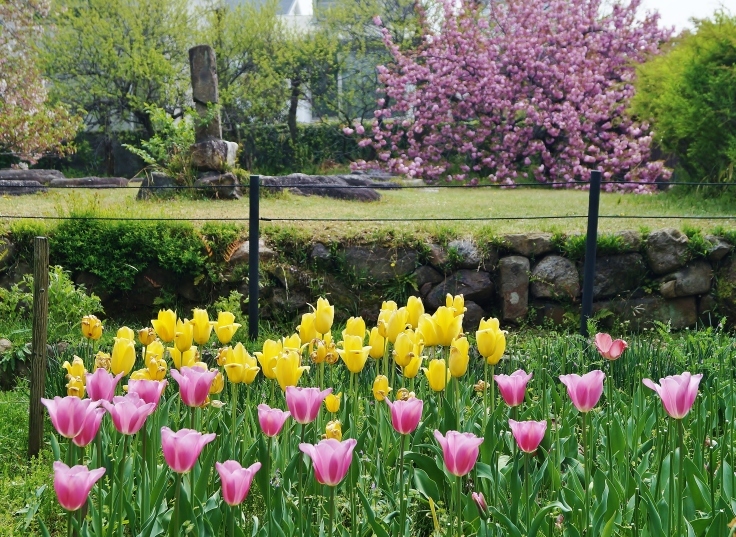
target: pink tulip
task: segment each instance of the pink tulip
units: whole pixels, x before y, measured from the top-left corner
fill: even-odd
[[[595,337],[595,345],[601,356],[609,360],[615,360],[619,358],[623,352],[628,346],[626,342],[620,339],[613,340],[609,334],[605,333],[598,333]]]
[[[656,392],[660,396],[663,405],[668,414],[675,419],[681,419],[685,417],[693,406],[697,393],[702,374],[692,375],[688,372],[685,372],[680,375],[669,376],[660,380],[660,384],[656,384],[650,379],[644,379],[643,384]]]
[[[315,473],[315,477],[318,482],[330,486],[335,486],[339,484],[346,475],[352,461],[352,454],[358,440],[350,439],[341,442],[335,439],[329,438],[321,441],[315,445],[304,443],[299,444],[299,449],[306,454],[312,459]]]
[[[421,418],[423,407],[423,401],[413,397],[406,400],[398,400],[392,403],[388,398],[384,399],[390,408],[392,425],[396,431],[402,434],[408,434],[414,431],[417,427]]]
[[[181,398],[184,403],[191,407],[199,407],[204,404],[208,396],[211,385],[217,374],[217,371],[209,371],[201,367],[195,366],[193,367],[183,366],[180,372],[173,368],[170,373],[179,385]]]
[[[165,460],[172,470],[178,473],[185,473],[190,471],[194,466],[198,457],[205,445],[215,439],[216,434],[212,433],[204,435],[197,431],[189,429],[182,429],[174,433],[169,427],[162,427],[161,432],[161,442]]]
[[[603,391],[603,382],[606,374],[599,370],[594,370],[582,376],[575,374],[571,374],[560,376],[560,380],[567,388],[568,394],[573,403],[580,412],[589,412],[598,403]]]
[[[471,471],[475,464],[479,455],[479,446],[484,440],[471,433],[461,433],[450,429],[444,437],[439,430],[434,430],[434,436],[442,448],[445,465],[448,471],[455,476],[462,476],[467,474]]]
[[[332,387],[322,391],[315,387],[311,388],[302,388],[291,386],[287,386],[286,391],[286,403],[291,415],[295,421],[301,424],[306,424],[315,420],[319,412],[322,403],[328,394],[332,392]]]
[[[532,378],[533,373],[527,373],[520,369],[515,371],[510,375],[494,375],[494,379],[499,389],[501,395],[508,406],[512,407],[519,406],[523,402],[528,381]]]
[[[106,401],[102,401],[103,406],[110,414],[116,429],[121,433],[125,435],[131,435],[137,433],[144,424],[146,419],[155,409],[155,404],[151,403],[147,403],[143,400],[135,393],[131,393],[123,397],[117,396],[113,398],[113,403]]]
[[[98,368],[92,373],[86,373],[86,390],[91,400],[96,401],[101,400],[112,401],[115,394],[115,390],[118,382],[123,377],[124,373],[122,372],[115,376],[108,372],[102,368]]]
[[[166,380],[159,381],[153,380],[131,380],[128,381],[128,387],[129,393],[136,393],[145,403],[153,403],[154,406],[158,406],[161,396],[165,388],[168,384]]]
[[[90,406],[87,411],[83,427],[80,433],[72,439],[72,442],[79,447],[85,447],[94,440],[99,430],[100,425],[105,413],[104,409]]]
[[[88,407],[97,407],[101,403],[87,399],[81,399],[75,396],[60,397],[56,396],[53,400],[41,398],[41,402],[47,408],[52,424],[60,435],[66,438],[71,439],[77,436],[83,429],[87,413]]]
[[[486,519],[488,518],[488,507],[486,501],[482,492],[472,492],[471,495],[472,500],[474,501],[478,509],[481,518]]]
[[[254,477],[256,473],[261,467],[261,463],[257,462],[247,468],[243,468],[239,463],[233,460],[229,460],[222,463],[216,461],[215,465],[221,479],[222,491],[223,500],[230,506],[238,505],[244,501],[249,491]]]
[[[545,434],[547,426],[547,421],[534,421],[532,420],[520,422],[510,419],[509,424],[513,435],[520,449],[527,453],[534,453],[537,449]]]
[[[54,473],[54,486],[59,502],[63,508],[69,511],[75,511],[83,506],[86,502],[92,487],[105,474],[105,468],[100,468],[90,471],[86,466],[78,465],[70,468],[65,464],[59,461],[53,463]]]
[[[257,406],[258,412],[258,418],[260,426],[265,435],[269,437],[274,437],[280,433],[287,419],[291,416],[290,412],[275,408],[271,408],[265,404],[261,404]]]

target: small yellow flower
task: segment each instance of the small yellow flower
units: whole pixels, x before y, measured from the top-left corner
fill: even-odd
[[[317,338],[317,332],[315,326],[316,315],[312,312],[304,313],[301,318],[301,324],[297,327],[302,346],[310,343]]]
[[[383,375],[379,375],[375,378],[372,389],[374,397],[377,401],[383,401],[388,395],[388,393],[393,389],[389,387],[389,381],[387,377]]]
[[[337,420],[333,420],[328,422],[326,426],[325,438],[329,439],[332,438],[341,441],[342,437],[341,423]]]
[[[451,376],[450,371],[447,367],[444,359],[434,359],[429,362],[429,368],[422,368],[427,378],[429,386],[433,391],[438,392],[444,390]]]
[[[161,340],[166,343],[169,343],[173,341],[175,336],[177,316],[175,312],[169,309],[170,310],[160,310],[158,313],[158,318],[155,320],[150,320],[155,331]]]
[[[81,327],[83,336],[88,339],[95,340],[99,340],[102,334],[103,328],[101,321],[94,315],[87,315],[82,318]]]
[[[362,317],[350,317],[347,321],[346,325],[346,329],[342,333],[344,339],[346,335],[358,336],[364,339],[366,334],[366,326],[365,322]]]
[[[218,394],[222,392],[224,388],[224,378],[222,374],[219,370],[213,368],[211,371],[217,371],[217,375],[215,377],[210,387],[209,394],[213,395]]]
[[[469,360],[469,343],[466,337],[462,337],[453,340],[450,347],[449,368],[452,376],[458,378],[464,375],[467,371]]]
[[[386,338],[392,343],[394,343],[399,334],[406,330],[408,323],[408,312],[406,308],[402,307],[393,312],[393,313],[389,319],[386,329]]]
[[[414,329],[418,328],[419,319],[425,312],[422,300],[420,297],[410,296],[408,300],[406,308],[407,308],[408,316],[407,323]]]
[[[68,383],[66,384],[67,392],[67,396],[75,396],[80,398],[84,398],[85,394],[85,384],[82,377],[73,376],[67,375]]]
[[[294,350],[301,353],[301,339],[299,334],[295,333],[290,336],[282,338],[282,344],[284,349],[289,349]]]
[[[186,351],[182,353],[175,347],[169,347],[167,348],[174,364],[175,369],[180,370],[183,366],[192,367],[197,362],[199,355],[198,350],[196,346],[192,346]]]
[[[414,398],[416,397],[415,392],[411,392],[407,389],[405,388],[401,388],[397,391],[396,396],[396,400],[400,400],[405,401],[409,399]]]
[[[152,380],[149,369],[144,368],[133,371],[130,375],[129,380]],[[124,386],[124,391],[128,392],[127,391],[127,386],[128,385]]]
[[[227,363],[228,357],[228,353],[232,351],[232,347],[227,346],[219,348],[216,359],[218,366],[223,367]]]
[[[275,377],[284,392],[288,386],[296,386],[303,372],[309,371],[310,366],[300,366],[300,355],[295,350],[286,350],[277,358],[275,368]]]
[[[455,315],[455,311],[453,308],[439,307],[433,315],[434,326],[437,339],[437,344],[443,346],[450,346],[453,340],[460,336],[462,329],[463,314]]]
[[[386,339],[380,334],[378,326],[371,329],[369,339],[369,344],[371,348],[369,354],[372,358],[377,359],[383,358],[385,351]]]
[[[352,373],[358,373],[363,370],[368,357],[371,346],[363,346],[363,337],[347,335],[342,342],[343,349],[337,349],[337,352]]]
[[[457,316],[464,314],[467,309],[464,305],[464,295],[461,294],[454,296],[448,293],[446,296],[446,307],[449,308],[454,309],[454,315]]]
[[[416,377],[421,366],[424,358],[425,357],[420,355],[412,357],[408,364],[402,368],[402,373],[405,378],[412,378]]]
[[[393,301],[385,301],[383,303],[378,317],[377,324],[378,331],[382,338],[386,338],[387,336],[388,325],[389,321],[393,314],[397,309],[397,304]]]
[[[332,340],[331,334],[328,333],[323,336],[323,339],[316,339],[312,342],[315,346],[310,356],[313,363],[317,364],[325,362],[332,364],[336,361],[338,357],[335,344]]]
[[[109,372],[111,367],[111,355],[102,351],[98,351],[95,356],[95,369],[104,369]]]
[[[269,379],[276,379],[275,368],[277,359],[283,350],[282,341],[268,340],[264,341],[263,348],[263,352],[256,352],[254,353],[259,363],[264,376]]]
[[[408,365],[412,358],[421,354],[424,347],[421,333],[415,332],[410,328],[399,334],[395,341],[393,353],[396,364],[402,367]]]
[[[334,306],[331,305],[327,299],[320,297],[317,302],[317,306],[315,310],[315,328],[318,334],[325,334],[330,332],[334,319]]]
[[[159,381],[164,380],[167,372],[167,363],[163,357],[159,357],[155,355],[149,357],[147,353],[146,358],[146,369],[150,380],[155,380]]]
[[[186,318],[183,322],[181,319],[177,321],[174,340],[176,348],[181,352],[187,351],[193,344],[193,324]]]
[[[130,328],[126,326],[123,326],[118,329],[116,336],[120,338],[128,339],[135,342],[136,337],[136,333]]]
[[[147,360],[150,358],[162,359],[164,356],[165,349],[163,345],[159,340],[156,339],[147,345],[145,355]]]
[[[439,345],[439,341],[433,317],[426,313],[420,316],[417,332],[421,333],[424,344],[428,347],[431,347]]]
[[[227,351],[225,353],[224,368],[230,382],[235,383],[243,383],[250,384],[254,381],[256,376],[260,369],[255,358],[248,353],[242,343],[238,343],[234,348],[226,347]]]
[[[228,344],[241,324],[235,322],[235,318],[233,313],[225,311],[226,312],[218,312],[218,319],[214,325],[214,329],[220,343],[224,345]]]
[[[204,345],[209,341],[212,330],[212,324],[209,319],[207,311],[204,309],[194,308],[193,311],[192,327],[193,331],[193,339],[199,346]]]
[[[71,364],[67,361],[64,362],[62,367],[67,370],[67,378],[74,377],[79,378],[84,385],[86,379],[85,375],[86,371],[84,363],[81,358],[75,355]]]
[[[498,319],[492,318],[487,320],[482,319],[480,323],[479,329],[476,333],[476,341],[479,353],[484,357],[488,365],[495,365],[499,362],[505,351],[506,344],[506,340],[504,331],[500,330]]]
[[[139,342],[144,346],[148,346],[156,340],[156,334],[153,328],[147,327],[139,330],[137,334]]]
[[[136,356],[135,345],[133,341],[129,339],[116,337],[112,352],[111,363],[111,372],[116,375],[122,372],[126,377],[130,372],[135,364]]]
[[[474,391],[478,393],[482,393],[486,391],[487,387],[487,383],[483,380],[479,380],[473,387]]]
[[[336,394],[332,393],[328,394],[324,401],[325,406],[327,410],[332,413],[335,413],[339,411],[340,407],[342,392]]]

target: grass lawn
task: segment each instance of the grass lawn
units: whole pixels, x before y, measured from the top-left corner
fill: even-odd
[[[529,231],[557,231],[567,233],[585,232],[586,218],[556,219],[529,219],[533,217],[587,215],[588,193],[584,191],[531,188],[504,190],[493,188],[432,188],[383,191],[381,201],[373,203],[342,201],[318,197],[305,197],[286,194],[267,196],[261,200],[260,215],[264,218],[336,218],[359,219],[436,218],[429,222],[273,222],[269,225],[296,226],[311,233],[317,239],[379,231],[388,227],[413,234],[435,234],[441,230],[465,234],[483,228],[495,235]],[[140,218],[241,219],[247,224],[249,200],[229,201],[180,199],[173,201],[135,201],[137,189],[94,190],[54,190],[47,193],[30,196],[0,198],[0,214],[5,225],[12,220],[7,216],[62,216],[74,211],[94,210],[103,216]],[[600,214],[612,217],[600,219],[599,234],[625,229],[676,227],[681,229],[686,226],[708,230],[717,226],[736,228],[736,197],[728,195],[706,197],[696,193],[668,192],[648,195],[602,193]],[[505,220],[464,222],[445,219],[524,216],[524,220]],[[712,217],[706,220],[687,220],[678,217],[694,215]],[[670,218],[628,218],[633,216],[665,216]],[[730,219],[715,219],[714,216],[735,216]]]

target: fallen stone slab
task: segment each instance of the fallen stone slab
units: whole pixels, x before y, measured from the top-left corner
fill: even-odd
[[[121,177],[105,177],[89,176],[91,177],[77,178],[58,178],[51,180],[47,185],[52,188],[77,187],[100,188],[108,188],[127,187],[129,182],[128,179]]]
[[[9,195],[13,196],[33,194],[43,192],[47,192],[47,188],[40,182],[33,180],[6,180],[0,179],[0,195]]]
[[[380,194],[375,190],[399,187],[390,183],[378,182],[356,175],[333,175],[329,176],[301,174],[297,173],[283,176],[260,176],[261,185],[275,192],[286,190],[294,194],[307,196],[315,195],[345,200],[368,201],[376,201],[380,200]]]
[[[63,179],[64,177],[63,173],[57,170],[47,169],[0,169],[0,180],[35,181],[44,185],[49,183],[54,179]]]

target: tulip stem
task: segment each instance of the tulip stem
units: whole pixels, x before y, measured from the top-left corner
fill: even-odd
[[[122,456],[118,463],[119,479],[118,502],[117,514],[118,520],[118,533],[121,537],[123,534],[123,498],[124,490],[123,492],[124,473],[124,469],[126,458],[127,458],[128,442],[129,435],[123,435],[123,445]]]
[[[684,442],[683,437],[684,435],[682,419],[677,420],[678,428],[679,463],[677,482],[678,484],[677,513],[677,536],[683,535],[682,530],[683,508],[684,484],[684,458],[685,454],[684,449]]]
[[[102,534],[103,501],[102,489],[103,485],[103,479],[100,479],[97,484],[97,489],[98,511],[96,519],[96,524],[95,531],[96,535],[101,536]],[[102,449],[102,437],[101,439],[102,432],[98,431],[95,439],[97,456],[97,468],[103,468]]]
[[[299,517],[299,535],[304,536],[304,512],[303,505],[304,501],[303,482],[304,458],[301,452],[297,451],[299,459],[298,464],[298,491],[299,503],[298,507]],[[300,443],[304,443],[305,431],[305,425],[300,423]]]
[[[271,514],[272,507],[270,503],[271,487],[269,482],[269,486],[266,486],[265,497],[265,504],[266,506],[265,515],[267,519],[267,535],[272,535],[271,528],[272,519]],[[268,436],[268,444],[267,457],[265,462],[266,466],[265,470],[267,478],[270,482],[271,476],[271,460],[273,449],[273,436]]]
[[[457,537],[462,537],[462,516],[461,495],[462,479],[459,475],[456,478],[456,499],[455,504],[457,523]]]
[[[529,469],[529,461],[530,453],[524,453],[524,496],[526,504],[526,528],[527,534],[530,530],[531,520],[531,503],[529,492],[529,484],[530,480]]]
[[[334,521],[335,501],[334,499],[335,495],[335,486],[330,486],[329,488],[330,490],[328,506],[329,511],[328,520],[328,530],[327,535],[330,537],[333,535],[333,525]],[[268,535],[271,535],[270,530]]]
[[[399,467],[398,468],[400,480],[400,495],[399,493],[400,502],[399,535],[405,535],[406,513],[407,508],[406,505],[405,491],[404,462],[405,440],[406,435],[401,434],[399,443],[400,455]]]
[[[591,477],[590,458],[587,434],[587,412],[582,412],[582,434],[584,458],[584,470],[585,480],[584,484],[585,488],[583,516],[583,529],[582,534],[583,536],[588,535],[589,515],[589,505],[590,499],[589,488]]]
[[[180,494],[182,474],[177,472],[175,482],[175,488],[174,511],[173,524],[170,528],[170,532],[171,537],[176,537],[179,532],[179,524],[180,502]]]
[[[237,419],[237,409],[238,391],[239,383],[231,383],[232,392],[231,395],[231,427],[230,431],[231,437],[231,456],[233,460],[237,460],[236,457],[237,433],[236,435]]]

